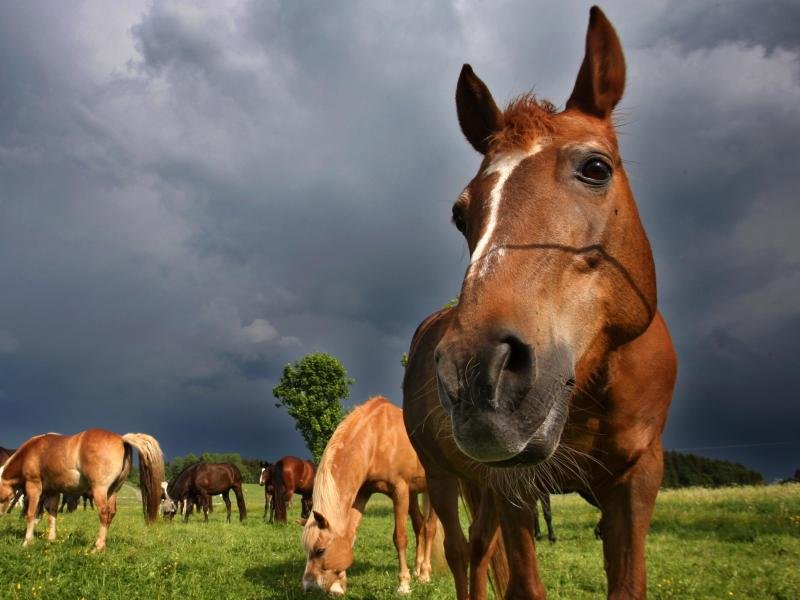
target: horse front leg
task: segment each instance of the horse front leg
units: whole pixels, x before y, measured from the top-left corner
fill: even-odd
[[[608,584],[608,599],[646,599],[646,579],[645,546],[647,534],[663,472],[663,459],[661,445],[657,443],[620,477],[599,489],[595,490],[602,510],[602,518],[600,523]]]
[[[37,511],[42,491],[41,483],[31,482],[25,482],[26,509],[25,513],[27,521],[26,533],[23,543],[24,548],[34,541],[34,532],[37,521]]]
[[[470,600],[485,600],[488,596],[488,572],[492,557],[495,551],[499,537],[499,523],[491,492],[487,490],[479,490],[473,487],[466,492],[478,496],[478,510],[469,529],[470,565]]]
[[[532,509],[528,506],[518,506],[496,493],[494,497],[504,544],[507,554],[510,575],[508,587],[504,595],[504,600],[536,600],[546,598],[546,593],[539,574],[538,563],[535,550],[535,536],[533,528],[533,516]]]
[[[396,591],[401,594],[406,594],[410,593],[410,584],[411,576],[408,568],[406,552],[407,547],[406,521],[409,511],[409,493],[407,484],[404,482],[399,482],[395,487],[392,494],[395,520],[395,525],[393,539],[398,554],[399,564],[399,585]]]
[[[548,540],[552,543],[556,542],[552,520],[551,499],[549,494],[544,494],[541,498],[542,511],[548,530]]]
[[[429,470],[427,474],[429,499],[435,512],[441,521],[444,532],[444,543],[445,557],[453,577],[456,591],[456,600],[468,600],[468,543],[462,531],[459,516],[459,483],[457,478],[445,473],[433,473]]]

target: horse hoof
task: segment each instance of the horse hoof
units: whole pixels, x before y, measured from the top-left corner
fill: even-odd
[[[409,583],[406,582],[402,582],[397,589],[397,593],[400,594],[407,595],[405,594],[410,594],[411,591]]]
[[[96,554],[104,552],[105,548],[105,546],[96,546],[92,549],[91,553],[94,554]]]
[[[418,575],[418,580],[423,583],[430,583],[431,581],[431,576],[429,572],[423,572]]]
[[[22,546],[24,547],[28,547],[34,541],[31,539],[25,539],[23,542]]]

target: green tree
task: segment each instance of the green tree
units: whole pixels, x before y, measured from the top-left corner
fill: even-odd
[[[329,439],[344,416],[342,401],[349,397],[349,386],[355,382],[348,375],[344,366],[337,358],[325,353],[318,352],[309,354],[299,360],[285,366],[280,382],[273,390],[273,394],[279,401],[275,406],[284,406],[295,421],[295,427],[301,433],[314,460],[318,462]]]

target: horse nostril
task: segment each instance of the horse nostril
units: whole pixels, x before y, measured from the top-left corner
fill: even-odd
[[[508,346],[508,352],[503,369],[516,374],[520,374],[530,372],[532,360],[532,354],[530,346],[522,341],[517,337],[512,334],[503,339],[503,345]]]

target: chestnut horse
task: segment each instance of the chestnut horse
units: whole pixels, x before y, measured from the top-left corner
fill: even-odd
[[[326,447],[319,466],[313,497],[313,516],[305,524],[302,539],[307,556],[307,562],[303,578],[303,587],[307,592],[316,587],[333,594],[344,594],[346,590],[346,569],[352,565],[355,536],[368,500],[373,493],[383,493],[393,500],[395,518],[394,543],[398,552],[400,571],[398,593],[410,593],[410,574],[406,559],[406,517],[410,514],[417,543],[415,573],[424,583],[430,580],[432,547],[437,527],[436,515],[426,503],[425,515],[420,511],[417,496],[427,490],[425,472],[406,434],[401,410],[383,397],[375,397],[353,410],[337,428]]]
[[[453,222],[465,238],[471,255],[457,305],[426,318],[413,337],[404,382],[404,414],[407,430],[428,475],[430,499],[444,526],[446,558],[455,578],[457,599],[486,598],[490,562],[497,595],[517,599],[545,598],[535,554],[532,505],[539,491],[580,491],[600,507],[604,560],[610,598],[646,597],[645,540],[663,471],[661,438],[676,376],[676,358],[664,319],[656,309],[656,277],[650,245],[643,229],[619,152],[611,113],[624,92],[625,64],[619,38],[600,8],[591,8],[584,56],[571,96],[563,112],[527,93],[499,111],[486,85],[465,64],[456,87],[458,121],[467,140],[483,157],[479,170],[452,207]],[[461,489],[473,518],[468,544],[458,522],[458,497]]]
[[[211,509],[211,496],[221,494],[226,507],[227,515],[226,519],[229,523],[231,519],[231,505],[229,494],[232,489],[236,497],[240,521],[244,520],[247,515],[246,507],[242,488],[243,478],[239,469],[231,463],[212,463],[198,462],[190,465],[185,468],[168,484],[165,496],[175,502],[186,501],[186,507],[183,521],[187,523],[196,503],[203,507],[204,521],[208,522],[208,513]]]
[[[48,540],[55,540],[59,493],[78,494],[91,491],[99,513],[100,527],[94,551],[105,549],[107,531],[116,513],[116,495],[129,475],[132,464],[132,448],[139,451],[142,500],[146,523],[154,522],[158,516],[160,497],[160,485],[164,471],[163,454],[157,441],[149,435],[138,433],[129,433],[122,436],[102,429],[90,429],[74,435],[67,436],[51,433],[35,436],[26,441],[0,469],[0,505],[4,511],[16,488],[23,486],[27,501],[27,529],[23,546],[31,544],[40,499],[44,499],[50,522]]]
[[[275,521],[285,523],[287,519],[287,505],[291,500],[294,493],[299,493],[301,497],[301,518],[305,519],[310,515],[315,476],[317,467],[313,462],[292,456],[285,456],[271,466],[269,483],[265,485],[272,488]]]

